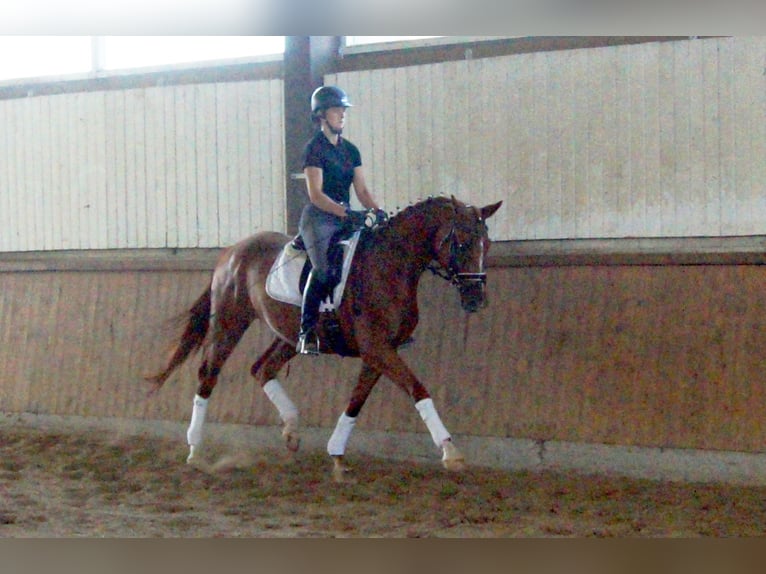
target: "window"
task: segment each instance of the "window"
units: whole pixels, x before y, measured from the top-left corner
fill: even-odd
[[[26,79],[35,77],[58,76],[149,67],[184,65],[196,63],[247,58],[273,57],[284,53],[284,36],[115,36],[101,37],[79,36],[0,36],[0,53],[5,55],[0,61],[0,80]]]
[[[92,41],[88,36],[0,36],[0,52],[4,55],[0,62],[0,80],[45,76],[85,73],[92,69]]]
[[[101,67],[106,70],[186,64],[208,61],[234,59],[258,56],[283,54],[285,45],[284,36],[114,36],[100,38],[101,51]]]

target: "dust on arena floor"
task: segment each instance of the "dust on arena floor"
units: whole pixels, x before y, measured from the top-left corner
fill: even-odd
[[[365,537],[405,538],[410,537],[725,537],[762,536],[766,530],[766,487],[708,483],[682,483],[555,471],[513,471],[472,467],[460,473],[446,473],[436,461],[431,464],[385,460],[367,456],[349,456],[355,482],[338,485],[331,480],[331,464],[325,453],[311,450],[291,454],[282,449],[264,448],[252,453],[226,452],[226,445],[211,445],[210,457],[231,462],[209,473],[185,465],[186,446],[176,439],[155,435],[71,429],[59,430],[6,421],[0,427],[0,536],[5,537]]]

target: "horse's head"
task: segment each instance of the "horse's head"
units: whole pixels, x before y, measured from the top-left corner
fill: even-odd
[[[503,201],[480,208],[464,204],[453,197],[451,201],[452,209],[441,224],[436,236],[435,259],[441,269],[439,274],[457,286],[459,291],[463,309],[468,312],[475,312],[486,306],[486,277],[485,260],[490,244],[486,220],[498,210]]]

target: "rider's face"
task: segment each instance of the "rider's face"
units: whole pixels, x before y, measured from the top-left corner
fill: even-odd
[[[339,106],[337,107],[331,107],[326,109],[324,113],[324,118],[329,128],[335,133],[341,133],[345,123],[345,118],[346,108]]]

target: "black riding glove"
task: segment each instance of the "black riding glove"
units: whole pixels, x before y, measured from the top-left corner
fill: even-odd
[[[375,224],[376,227],[387,222],[389,218],[387,213],[381,209],[374,210],[376,219]]]
[[[352,229],[357,230],[361,229],[367,225],[366,221],[367,219],[367,211],[359,210],[353,210],[347,207],[346,212],[346,219],[349,225]]]
[[[387,221],[388,219],[386,212],[380,209],[354,210],[347,208],[346,213],[348,222],[351,227],[356,230],[364,228],[373,228]]]

